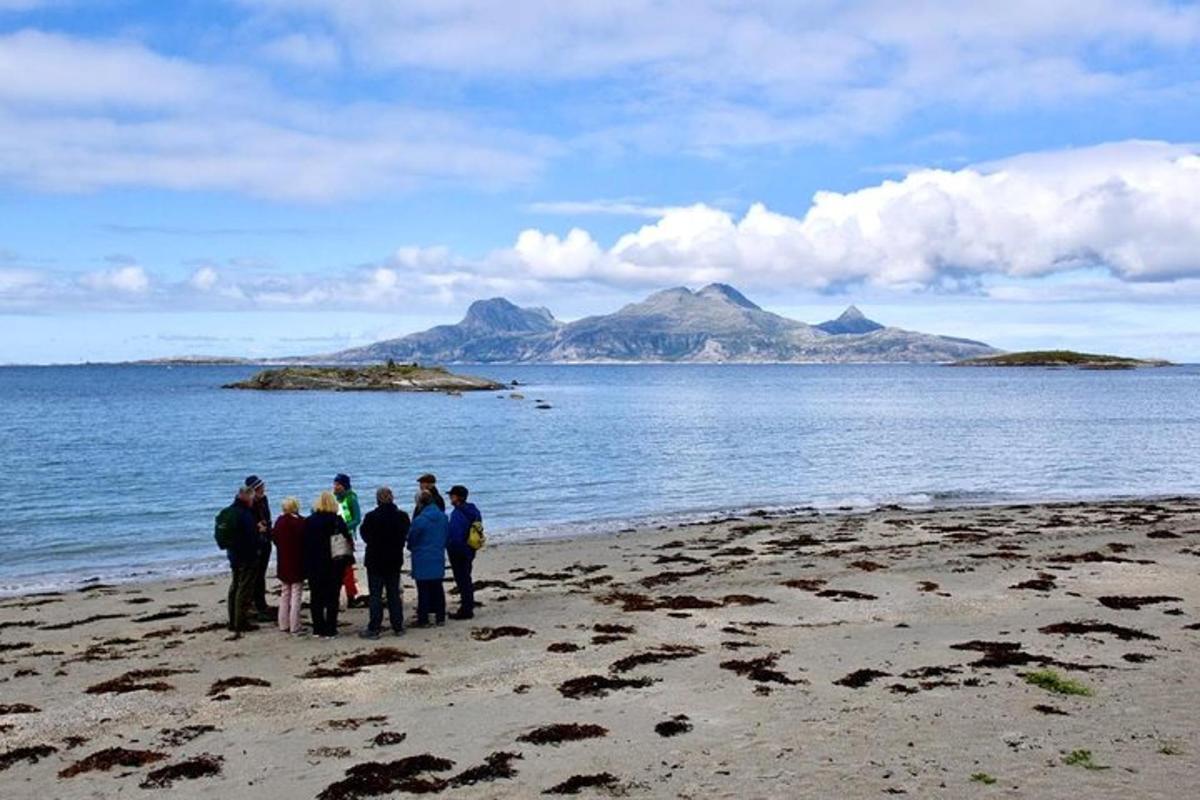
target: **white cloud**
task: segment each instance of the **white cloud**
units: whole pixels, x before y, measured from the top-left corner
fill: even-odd
[[[499,293],[529,299],[599,291],[636,291],[673,285],[725,281],[761,294],[832,291],[855,286],[882,293],[968,292],[1002,301],[1029,302],[1039,296],[1055,300],[1172,302],[1200,294],[1200,145],[1129,141],[1073,150],[1028,154],[957,170],[926,169],[851,192],[818,192],[803,216],[784,215],[756,202],[741,216],[702,204],[662,210],[657,219],[620,235],[607,247],[583,227],[564,234],[536,229],[520,231],[513,244],[472,259],[442,247],[402,247],[377,264],[302,274],[243,263],[224,269],[202,263],[182,281],[153,277],[136,264],[72,277],[22,269],[0,270],[0,307],[94,307],[253,308],[400,308],[428,302],[453,304]]]
[[[94,291],[102,292],[107,291],[131,294],[144,294],[150,287],[150,278],[141,266],[124,266],[116,269],[92,272],[82,275],[79,280],[80,284]]]
[[[212,290],[216,285],[219,279],[217,271],[211,267],[207,266],[203,266],[193,272],[188,282],[191,286],[200,291],[205,292]]]
[[[393,105],[320,103],[281,96],[252,73],[161,56],[136,43],[120,41],[94,42],[67,36],[26,30],[0,37],[0,180],[39,190],[88,191],[110,187],[145,186],[181,190],[231,190],[259,196],[316,201],[446,180],[492,185],[522,182],[535,175],[552,149],[546,138],[491,128],[466,115]]]
[[[358,67],[379,72],[431,71],[473,82],[505,85],[516,80],[571,84],[582,116],[599,122],[572,133],[577,146],[705,153],[740,147],[830,142],[880,133],[925,107],[962,106],[987,113],[1029,107],[1055,108],[1065,102],[1107,97],[1123,101],[1187,81],[1189,55],[1200,40],[1200,7],[1159,0],[975,0],[967,5],[940,0],[780,3],[771,0],[731,3],[721,0],[617,0],[599,5],[585,0],[524,0],[520,3],[366,0],[241,0],[269,25],[319,24],[326,25]],[[615,92],[588,92],[588,82],[601,79],[624,88]]]
[[[818,192],[804,217],[784,216],[755,203],[739,221],[727,212],[701,205],[666,211],[659,220],[622,236],[605,251],[583,230],[574,230],[564,239],[535,230],[523,231],[513,250],[530,275],[556,279],[591,279],[638,284],[724,280],[747,285],[782,285],[818,290],[854,281],[901,288],[931,287],[989,274],[1030,277],[1100,265],[1125,281],[1155,281],[1200,275],[1200,147],[1131,141],[1075,150],[1029,155],[955,171],[925,170],[850,193]]]
[[[528,204],[525,209],[533,213],[574,216],[593,215],[630,216],[656,218],[662,216],[669,207],[648,205],[634,200],[616,199],[612,200],[598,199],[586,201],[541,201]]]

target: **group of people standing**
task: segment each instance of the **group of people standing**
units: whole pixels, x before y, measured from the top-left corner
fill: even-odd
[[[449,490],[450,514],[431,473],[419,477],[412,516],[397,507],[392,489],[384,485],[376,491],[376,507],[364,516],[349,476],[340,472],[333,480],[331,490],[320,493],[307,517],[301,515],[299,500],[290,496],[282,502],[282,515],[273,520],[264,480],[251,474],[238,489],[232,504],[216,516],[216,541],[227,553],[233,574],[228,594],[229,628],[235,638],[259,627],[251,618],[252,607],[258,622],[274,622],[283,633],[304,634],[301,618],[303,587],[308,584],[312,635],[326,640],[336,637],[343,590],[347,607],[368,606],[368,624],[360,635],[371,640],[381,637],[385,604],[390,627],[397,636],[404,633],[401,575],[406,548],[411,554],[410,573],[417,587],[417,609],[413,626],[444,625],[446,618],[471,619],[474,613],[473,564],[477,549],[482,546],[482,517],[465,486],[455,485]],[[281,585],[277,613],[272,613],[266,597],[266,578],[273,549],[276,554],[276,573]],[[448,558],[461,601],[457,612],[447,615],[443,582]],[[361,596],[355,574],[355,537],[365,544],[363,560],[367,575],[367,596]]]

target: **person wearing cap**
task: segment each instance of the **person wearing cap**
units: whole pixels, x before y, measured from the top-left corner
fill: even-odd
[[[450,615],[451,619],[462,620],[473,618],[474,598],[472,571],[473,563],[476,552],[468,543],[469,532],[474,522],[482,522],[481,514],[475,505],[467,501],[469,491],[465,486],[455,485],[449,491],[448,495],[453,509],[450,515],[446,548],[455,582],[459,593],[460,607],[456,612]]]
[[[362,516],[357,495],[351,487],[350,477],[344,473],[338,473],[333,480],[333,492],[335,497],[340,505],[341,514],[352,540],[357,532],[362,520]],[[342,581],[342,585],[346,593],[347,607],[353,607],[358,604],[358,593],[353,561],[346,563]]]
[[[446,614],[443,582],[445,574],[445,552],[448,533],[448,519],[433,500],[429,492],[423,491],[418,498],[419,515],[413,520],[409,532],[407,546],[412,555],[411,574],[417,585],[418,603],[414,627],[427,627],[429,614],[434,614],[437,625],[444,625]]]
[[[238,490],[231,505],[237,512],[237,528],[227,552],[232,574],[227,601],[228,627],[236,640],[244,631],[256,630],[258,626],[248,620],[252,597],[259,545],[256,518],[253,512],[254,490],[243,484]]]
[[[252,509],[255,519],[259,545],[255,565],[255,577],[252,594],[253,603],[260,622],[272,622],[274,618],[266,599],[266,574],[268,570],[272,552],[272,517],[265,482],[256,475],[250,475],[245,480],[245,486],[253,490],[254,494]]]
[[[368,640],[380,638],[383,616],[383,596],[385,592],[390,625],[395,635],[404,634],[402,597],[400,580],[404,557],[404,550],[410,526],[409,515],[395,505],[393,491],[385,485],[376,491],[377,507],[365,515],[360,530],[361,537],[365,545],[364,564],[367,571],[369,602],[369,619],[367,627],[360,635]]]
[[[422,509],[422,498],[423,492],[429,496],[427,502],[433,502],[441,511],[445,512],[446,504],[436,487],[436,476],[430,473],[422,474],[417,480],[418,488],[414,497],[414,511],[412,516],[414,520],[420,513]]]

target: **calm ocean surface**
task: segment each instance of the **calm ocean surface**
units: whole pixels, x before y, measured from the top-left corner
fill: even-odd
[[[439,395],[237,392],[218,387],[254,372],[254,368],[130,366],[0,368],[0,458],[11,497],[0,523],[0,594],[70,585],[86,579],[123,580],[220,569],[224,562],[212,539],[212,518],[247,473],[266,479],[274,510],[291,493],[308,505],[338,471],[350,474],[367,511],[377,485],[388,483],[407,501],[420,472],[434,471],[443,490],[457,481],[469,485],[495,540],[618,530],[634,522],[677,520],[759,507],[922,505],[1200,493],[1200,366],[1124,372],[958,369],[935,366],[613,366],[488,366],[461,370],[521,384],[524,402],[481,393],[458,398]],[[534,399],[548,400],[553,410],[535,410]]]

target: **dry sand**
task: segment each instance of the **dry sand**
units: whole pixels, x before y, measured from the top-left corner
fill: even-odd
[[[332,642],[286,636],[270,627],[230,642],[223,627],[225,579],[91,589],[0,601],[0,794],[5,800],[148,795],[147,787],[168,786],[179,797],[350,798],[436,792],[455,797],[531,797],[580,775],[608,785],[579,790],[583,796],[680,797],[871,797],[1182,798],[1200,795],[1200,629],[1200,501],[1172,500],[823,515],[804,512],[568,541],[491,546],[476,561],[482,607],[473,620],[370,642],[357,639],[366,611],[343,613],[343,636]],[[1059,694],[1026,682],[1024,675],[1044,668],[1085,685],[1091,696]],[[552,743],[566,732],[589,738]]]

